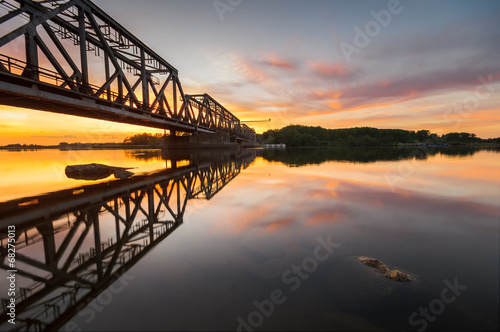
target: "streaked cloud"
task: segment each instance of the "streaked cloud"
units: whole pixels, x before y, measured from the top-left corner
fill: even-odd
[[[346,68],[341,65],[331,64],[326,64],[321,62],[309,61],[307,63],[309,68],[315,73],[323,77],[330,78],[345,78],[350,76],[350,72]]]
[[[296,64],[278,55],[272,54],[273,55],[266,56],[262,58],[261,57],[261,62],[266,65],[268,65],[272,67],[275,67],[287,70],[294,69],[296,69]]]

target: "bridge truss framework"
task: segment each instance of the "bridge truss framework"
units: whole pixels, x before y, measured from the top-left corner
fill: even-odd
[[[0,28],[7,33],[0,37],[0,103],[8,105],[165,129],[188,132],[229,132],[240,139],[255,140],[255,132],[241,123],[239,119],[208,95],[185,96],[179,77],[179,71],[89,0],[0,0],[0,8],[5,14],[0,17]],[[14,49],[14,57],[2,54],[2,49]]]

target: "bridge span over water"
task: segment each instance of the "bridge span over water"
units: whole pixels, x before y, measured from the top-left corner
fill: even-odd
[[[244,124],[233,114],[208,94],[185,94],[180,81],[178,70],[89,0],[0,0],[0,104],[156,128],[193,133],[229,133],[233,139],[240,141],[255,141],[255,131]]]

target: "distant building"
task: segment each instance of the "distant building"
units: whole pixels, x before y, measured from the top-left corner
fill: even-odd
[[[269,149],[284,149],[286,148],[286,144],[266,144],[265,143],[264,148]]]

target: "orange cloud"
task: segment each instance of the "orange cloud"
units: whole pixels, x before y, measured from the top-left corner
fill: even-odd
[[[316,100],[335,99],[339,99],[343,96],[343,92],[339,90],[328,90],[326,91],[312,91],[309,93],[309,97]]]
[[[339,65],[331,64],[327,64],[320,62],[308,61],[308,67],[315,73],[325,77],[334,78],[344,78],[350,76],[350,72],[344,67]]]
[[[274,233],[281,230],[286,228],[293,224],[296,220],[293,218],[281,218],[283,219],[276,220],[264,226],[258,227],[262,230],[267,233]]]
[[[309,226],[316,226],[321,224],[338,222],[344,215],[344,214],[340,212],[329,211],[325,212],[324,212],[311,216],[304,225]]]

